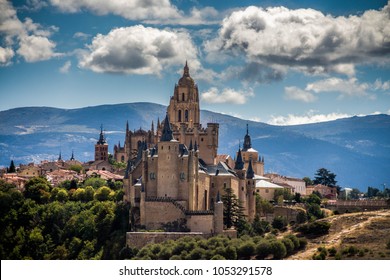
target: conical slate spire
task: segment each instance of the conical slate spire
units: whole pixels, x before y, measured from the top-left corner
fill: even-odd
[[[162,135],[160,141],[164,141],[167,142],[173,140],[173,133],[170,124],[168,114],[167,112],[166,117],[164,123],[163,129],[162,131]]]
[[[196,140],[194,146],[194,151],[198,151],[198,147],[197,142]]]
[[[101,145],[103,144],[106,144],[106,142],[103,131],[103,125],[101,125],[101,130],[99,139],[100,140],[96,143]]]
[[[61,161],[62,159],[61,151],[60,151],[58,159],[58,161]]]
[[[250,159],[247,172],[246,177],[248,179],[253,179],[255,174],[252,166],[252,160]]]
[[[72,149],[72,154],[70,159],[71,161],[75,160],[74,155],[74,151]]]
[[[242,158],[241,149],[239,149],[238,152],[237,158],[235,162],[235,166],[234,169],[239,170],[245,169],[244,168],[244,162]]]
[[[243,151],[247,151],[248,149],[252,148],[251,142],[251,138],[249,134],[248,123],[247,126],[247,132],[244,138]]]
[[[216,202],[218,202],[216,203],[221,202],[221,198],[219,190],[217,193]]]
[[[192,139],[190,141],[189,147],[189,151],[192,151],[193,150],[193,146]]]

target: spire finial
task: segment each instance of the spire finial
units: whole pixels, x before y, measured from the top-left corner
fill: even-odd
[[[249,127],[248,123],[246,124],[247,130],[247,135],[249,135]]]
[[[189,69],[188,64],[186,59],[186,65],[185,63],[184,69],[183,76],[189,76]]]

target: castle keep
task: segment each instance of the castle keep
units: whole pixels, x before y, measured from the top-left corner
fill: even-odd
[[[169,225],[176,224],[192,232],[199,232],[205,234],[217,234],[223,232],[223,204],[220,199],[226,188],[231,188],[236,196],[241,200],[245,215],[249,221],[253,221],[255,214],[255,190],[257,177],[264,174],[264,159],[259,157],[258,152],[252,148],[248,127],[244,140],[243,149],[239,149],[233,166],[229,166],[226,162],[218,161],[217,153],[218,149],[219,123],[209,123],[204,128],[200,123],[199,90],[196,84],[190,75],[189,68],[186,62],[182,76],[176,85],[168,107],[166,116],[162,122],[158,121],[155,131],[153,122],[149,131],[140,130],[131,132],[127,123],[124,147],[120,145],[114,147],[114,156],[117,161],[127,161],[127,167],[124,181],[125,199],[132,205],[131,220],[132,227],[142,227],[148,230],[165,228]]]

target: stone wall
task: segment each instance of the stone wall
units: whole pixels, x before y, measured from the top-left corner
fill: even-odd
[[[214,232],[214,215],[210,214],[211,215],[196,215],[188,216],[187,223],[188,228],[190,228],[192,232],[200,232],[208,234],[209,233],[210,234]]]
[[[162,223],[174,222],[180,219],[185,219],[185,215],[182,210],[177,207],[171,202],[159,201],[145,201],[145,209],[147,209],[147,213],[140,213],[143,214],[145,219],[145,223],[146,229],[150,230],[157,229],[161,229]]]

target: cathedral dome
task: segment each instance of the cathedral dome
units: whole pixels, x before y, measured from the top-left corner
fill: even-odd
[[[194,80],[190,77],[189,70],[189,66],[188,68],[187,62],[186,62],[183,73],[183,75],[179,80],[178,84],[180,85],[178,86],[194,86],[195,84]]]

